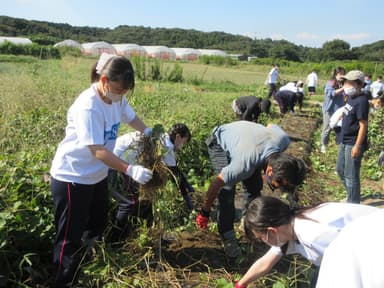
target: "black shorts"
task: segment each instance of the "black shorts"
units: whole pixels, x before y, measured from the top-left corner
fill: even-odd
[[[316,91],[316,87],[312,86],[309,86],[308,88],[308,92],[312,92],[315,93]]]

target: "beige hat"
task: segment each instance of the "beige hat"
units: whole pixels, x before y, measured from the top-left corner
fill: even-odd
[[[351,81],[354,81],[358,80],[362,83],[364,83],[364,73],[358,70],[351,70],[345,75],[340,77],[343,79]]]

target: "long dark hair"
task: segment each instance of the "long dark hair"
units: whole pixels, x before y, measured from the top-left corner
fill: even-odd
[[[342,87],[343,86],[343,82],[336,79],[337,74],[341,73],[345,75],[346,71],[344,67],[338,66],[340,67],[335,68],[333,71],[332,77],[330,81],[331,81],[332,85],[335,89],[338,89]]]
[[[291,207],[287,204],[281,200],[277,198],[268,196],[260,196],[250,202],[245,216],[244,225],[245,232],[248,238],[252,241],[256,240],[256,237],[253,232],[262,233],[266,233],[268,227],[277,227],[286,224],[290,223],[294,217],[299,216],[305,211],[314,207],[303,208]]]
[[[130,61],[126,57],[122,56],[115,56],[108,60],[101,71],[98,73],[96,69],[97,62],[92,66],[91,73],[91,83],[99,81],[101,75],[105,75],[110,81],[119,82],[123,89],[133,90],[135,85],[134,74],[134,70],[132,65]]]

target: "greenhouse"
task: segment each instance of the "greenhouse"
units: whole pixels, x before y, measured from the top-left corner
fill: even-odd
[[[84,50],[83,49],[82,45],[78,42],[70,39],[65,39],[67,40],[64,40],[55,44],[54,47],[67,47],[76,48],[82,50]]]
[[[147,56],[147,52],[145,48],[136,44],[114,44],[112,45],[116,50],[117,54],[120,55],[130,58],[131,57],[145,57]]]
[[[83,49],[83,53],[86,55],[98,56],[102,54],[104,52],[111,54],[116,54],[116,49],[110,44],[106,42],[102,41],[98,42],[93,42],[83,43],[82,45]]]
[[[143,46],[143,47],[147,52],[147,56],[150,58],[155,58],[165,60],[175,60],[176,58],[176,53],[171,49],[165,46]]]
[[[192,48],[171,48],[175,53],[176,54],[176,58],[177,60],[190,61],[195,61],[199,59],[199,57],[201,54],[202,53],[197,50]]]
[[[215,49],[198,49],[198,51],[202,54],[200,55],[214,56],[218,56],[227,57],[228,55],[227,53],[221,50]]]
[[[32,44],[32,42],[31,40],[27,38],[15,37],[0,37],[0,44],[2,44],[6,42],[8,42],[12,44],[19,45],[28,45]]]

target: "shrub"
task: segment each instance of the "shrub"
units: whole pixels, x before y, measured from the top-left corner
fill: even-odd
[[[49,59],[51,58],[60,59],[61,57],[60,53],[58,49],[52,46],[45,46],[36,44],[26,45],[19,45],[13,44],[9,42],[6,42],[1,45],[0,46],[0,54],[23,55],[29,55],[40,58],[41,59]]]

